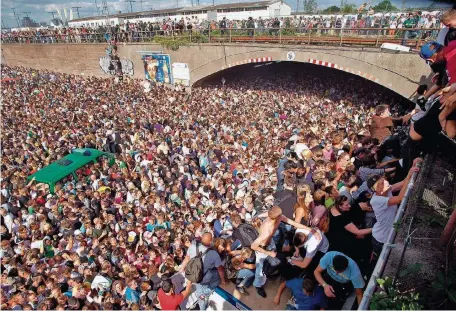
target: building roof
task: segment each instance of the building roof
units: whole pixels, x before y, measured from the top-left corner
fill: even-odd
[[[97,149],[84,148],[82,149],[74,149],[71,154],[69,154],[57,161],[52,163],[31,175],[26,179],[31,180],[33,177],[38,182],[49,184],[52,184],[62,179],[78,169],[91,162],[103,155],[109,156],[110,154],[97,150]]]
[[[240,3],[224,4],[216,5],[211,8],[213,9],[221,9],[240,8],[250,8],[267,6],[274,3],[279,2],[279,0],[275,1],[264,1],[248,2]]]
[[[237,3],[214,5],[204,5],[191,7],[171,8],[167,9],[146,11],[126,13],[114,14],[109,16],[109,18],[141,18],[142,16],[147,17],[151,15],[177,14],[186,12],[199,11],[203,10],[208,11],[223,9],[240,8],[254,8],[258,7],[267,6],[278,2],[282,0],[268,0],[264,1],[246,2],[241,3]],[[69,22],[80,22],[94,20],[103,20],[105,16],[94,16],[92,17],[87,17],[74,19]]]

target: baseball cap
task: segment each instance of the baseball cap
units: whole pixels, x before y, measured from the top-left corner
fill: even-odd
[[[367,181],[367,185],[369,189],[373,190],[375,189],[372,189],[376,182],[380,180],[383,177],[380,175],[373,175],[369,177]]]
[[[441,44],[435,41],[434,41],[424,44],[421,48],[420,53],[420,57],[424,59],[428,59],[432,57],[439,49],[443,47]]]

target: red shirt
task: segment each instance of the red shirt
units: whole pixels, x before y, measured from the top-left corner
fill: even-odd
[[[446,68],[449,80],[449,84],[451,84],[456,83],[456,40],[454,40],[449,43],[447,47],[444,48],[444,52],[446,61]]]
[[[177,310],[179,306],[183,301],[185,297],[181,294],[166,295],[162,289],[160,288],[157,295],[161,306],[162,311],[163,310]]]

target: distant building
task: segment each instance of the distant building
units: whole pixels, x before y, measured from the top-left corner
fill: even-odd
[[[51,26],[54,27],[62,27],[64,25],[62,20],[58,18],[55,18],[51,20]]]
[[[237,3],[214,5],[205,5],[193,7],[168,9],[116,14],[110,16],[110,21],[111,25],[123,24],[127,22],[133,23],[141,21],[146,22],[159,22],[170,18],[177,21],[183,18],[188,18],[200,20],[208,20],[208,11],[212,20],[216,11],[216,19],[220,21],[224,17],[230,20],[242,20],[250,17],[257,18],[261,17],[266,18],[288,16],[291,14],[291,7],[280,0],[272,0],[270,1],[264,1]],[[75,19],[68,22],[68,25],[72,27],[96,27],[105,25],[105,18],[102,16],[90,17]]]
[[[29,17],[27,16],[26,16],[22,18],[22,23],[21,21],[22,27],[38,27],[39,24]]]

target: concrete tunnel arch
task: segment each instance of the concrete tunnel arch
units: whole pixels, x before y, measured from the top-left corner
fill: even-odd
[[[270,59],[274,61],[289,61],[288,56],[290,52],[294,53],[294,62],[308,62],[312,60],[321,65],[332,65],[334,70],[343,70],[359,76],[374,77],[373,81],[407,98],[414,92],[419,84],[429,83],[432,72],[429,67],[416,53],[395,53],[381,50],[380,48],[368,47],[312,45],[285,45],[261,43],[215,43],[193,44],[182,46],[177,50],[172,50],[155,43],[125,43],[118,46],[118,51],[121,58],[125,58],[132,61],[134,65],[134,78],[144,79],[143,63],[141,59],[141,52],[158,51],[170,55],[171,62],[186,63],[190,70],[190,86],[194,84],[201,79],[226,68],[254,60]],[[82,74],[106,77],[105,73],[100,69],[99,62],[100,56],[105,55],[105,44],[9,44],[2,46],[3,54],[9,66],[25,66],[37,69],[45,69],[72,74]]]
[[[192,86],[197,86],[200,81],[206,77],[230,68],[249,63],[277,61],[290,61],[306,63],[311,63],[318,66],[323,66],[357,75],[389,89],[408,99],[420,83],[426,83],[429,79],[429,69],[417,55],[388,53],[377,49],[357,49],[337,47],[333,49],[312,47],[274,47],[266,48],[258,45],[254,51],[244,51],[243,46],[238,53],[230,45],[230,49],[224,49],[224,53],[217,58],[213,59],[208,58],[204,63],[190,71]],[[408,75],[405,67],[414,72],[414,76]]]

